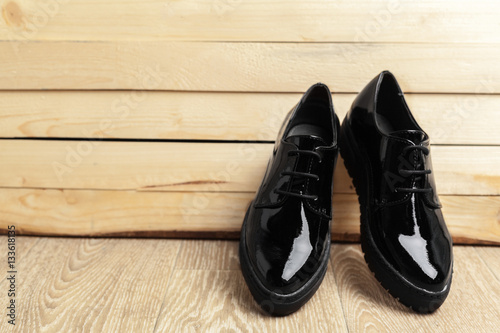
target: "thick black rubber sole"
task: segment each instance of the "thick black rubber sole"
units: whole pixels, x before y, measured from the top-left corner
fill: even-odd
[[[358,198],[361,213],[360,222],[361,244],[365,259],[369,268],[374,274],[376,278],[387,291],[401,303],[419,313],[429,313],[433,312],[442,305],[448,294],[450,289],[451,281],[447,284],[448,288],[439,292],[434,292],[419,288],[411,283],[395,270],[378,249],[373,238],[369,227],[370,223],[370,217],[368,206],[370,191],[370,184],[369,173],[366,168],[368,164],[363,156],[367,156],[358,148],[346,119],[344,119],[341,127],[339,144],[340,152],[347,170],[352,179]]]
[[[263,285],[255,273],[249,260],[246,243],[245,230],[248,213],[248,209],[242,227],[239,248],[239,254],[240,264],[243,275],[252,295],[260,307],[267,313],[274,316],[286,316],[298,310],[312,297],[319,287],[326,273],[329,258],[330,248],[330,238],[328,239],[327,250],[325,256],[322,260],[321,265],[308,282],[298,290],[290,294],[283,294],[278,290],[269,290]]]

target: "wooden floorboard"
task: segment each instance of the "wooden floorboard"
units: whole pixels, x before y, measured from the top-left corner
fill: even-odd
[[[17,320],[16,329],[21,332],[26,331],[67,332],[79,329],[86,331],[152,331],[158,314],[162,299],[181,241],[174,240],[163,242],[152,240],[127,240],[60,238],[43,238],[38,240],[28,254],[17,264],[17,305]],[[26,241],[24,237],[18,237],[18,251],[22,250]],[[1,303],[6,305],[7,299],[6,292],[1,294]],[[4,319],[0,323],[3,332],[8,326]],[[6,249],[6,237],[1,237],[0,241]],[[3,279],[0,288],[5,290],[7,281]]]
[[[303,316],[291,316],[283,318],[273,318],[264,315],[252,297],[239,270],[239,263],[237,255],[238,242],[218,241],[192,241],[185,241],[179,254],[174,275],[168,289],[165,299],[167,303],[160,315],[156,332],[185,330],[216,331],[226,330],[267,332],[272,331],[304,331],[345,332],[346,328],[339,297],[336,292],[335,282],[330,268],[322,285],[313,298],[314,302],[310,302],[304,306]]]
[[[253,299],[240,272],[237,254],[238,242],[233,241],[55,238],[17,237],[18,259],[17,303],[18,307],[17,331],[34,331],[55,332],[80,330],[109,332],[124,331],[159,332],[192,331],[308,331],[348,332],[384,331],[419,332],[495,332],[500,324],[500,280],[494,275],[499,273],[500,247],[454,246],[454,275],[450,295],[441,308],[431,315],[416,314],[398,303],[377,282],[365,264],[359,244],[332,244],[329,269],[321,286],[312,299],[299,311],[287,317],[277,318],[265,316]],[[0,323],[0,332],[11,331],[4,318]],[[7,237],[0,237],[0,247],[6,247]],[[8,297],[2,291],[0,301],[4,305]],[[8,285],[4,279],[0,284],[0,290],[4,290]]]
[[[481,259],[494,275],[500,282],[500,255],[497,247],[483,246],[478,246],[473,248],[476,250],[479,255]]]
[[[500,284],[489,269],[480,259],[473,247],[454,246],[454,274],[450,293],[446,301],[437,312],[429,315],[419,315],[409,310],[397,302],[381,287],[365,264],[359,245],[333,245],[331,255],[331,260],[349,328],[355,332],[371,329],[375,331],[428,332],[461,332],[465,331],[486,332],[493,332],[497,330],[500,324]],[[500,248],[493,248],[498,257]]]
[[[23,261],[24,258],[35,245],[37,243],[41,240],[41,238],[35,237],[20,237],[15,241],[17,242],[16,257],[15,259],[18,263]],[[7,251],[2,251],[0,254],[0,262],[3,263],[7,262],[7,258],[8,254]],[[4,244],[7,249],[7,237],[3,235],[0,239],[0,244]],[[0,284],[5,283],[4,280],[0,280]]]
[[[177,260],[176,269],[183,270],[217,270],[221,271],[232,270],[239,270],[239,264],[237,243],[233,241],[209,240],[202,241],[198,240],[184,240],[183,245]]]

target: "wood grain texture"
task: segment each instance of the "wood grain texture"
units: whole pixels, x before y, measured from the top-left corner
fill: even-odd
[[[108,191],[4,189],[0,192],[0,230],[5,233],[7,225],[15,224],[19,234],[44,235],[55,235],[171,237],[238,238],[245,212],[250,202],[254,198],[254,193],[216,193]],[[456,244],[473,243],[500,244],[500,196],[441,196],[443,211],[449,229]],[[336,194],[333,198],[334,217],[332,227],[332,239],[338,241],[359,241],[359,207],[356,194]],[[198,269],[197,267],[210,267],[222,270],[234,267],[234,253],[225,259],[220,252],[209,253],[210,244],[193,242],[205,245],[197,250],[218,259],[221,266],[212,267],[208,262],[179,266],[183,269]],[[185,262],[184,258],[179,262]]]
[[[0,159],[5,162],[0,164],[0,186],[59,188],[129,189],[157,191],[161,190],[172,191],[255,191],[257,184],[263,177],[268,158],[273,146],[269,144],[242,144],[187,143],[129,142],[93,142],[87,141],[73,142],[13,141],[5,140],[0,143]],[[37,145],[46,147],[37,152]]]
[[[442,211],[455,244],[500,244],[500,197],[496,196],[440,196],[440,200],[443,206]],[[334,215],[332,229],[332,240],[337,241],[352,241],[359,242],[359,220],[360,212],[356,194],[335,194],[333,197],[333,203]]]
[[[16,232],[15,247],[16,247],[15,252],[15,260],[16,264],[19,264],[40,239],[37,237],[16,237],[20,234]],[[8,240],[7,236],[0,236],[0,246],[6,250],[1,252],[0,253],[0,261],[2,269],[3,267],[7,272],[8,268],[7,263],[7,258],[8,254],[7,247]],[[6,225],[1,225],[2,230],[6,230]],[[3,279],[0,283],[4,283]]]
[[[454,246],[454,274],[450,293],[447,299],[440,309],[432,314],[423,316],[413,312],[400,304],[383,289],[369,270],[365,262],[359,245],[332,245],[331,260],[346,319],[350,330],[356,332],[372,331],[431,332],[469,331],[492,332],[496,331],[499,325],[500,305],[500,284],[482,261],[473,248]],[[497,255],[500,249],[496,248]]]
[[[6,231],[7,225],[15,224],[18,232],[26,234],[108,236],[141,236],[156,237],[175,236],[180,237],[188,235],[202,237],[236,237],[240,228],[244,214],[253,194],[247,193],[200,193],[178,192],[166,193],[152,192],[114,191],[45,190],[23,190],[3,189],[0,193],[1,210],[0,215],[0,228]]]
[[[331,268],[327,272],[322,284],[311,300],[302,307],[301,311],[286,317],[271,317],[264,314],[251,295],[239,270],[224,271],[218,270],[188,270],[176,269],[173,274],[158,321],[156,332],[169,331],[192,330],[220,332],[221,331],[246,331],[273,332],[281,331],[346,332],[346,325]],[[186,258],[198,254],[198,251],[190,252],[190,248],[183,248],[187,253]]]
[[[98,89],[172,90],[276,92],[303,92],[313,83],[320,81],[326,83],[333,92],[357,92],[383,69],[391,69],[406,92],[459,93],[500,93],[500,67],[496,65],[500,53],[497,44],[463,44],[361,43],[357,44],[343,43],[260,43],[129,41],[90,42],[54,41],[34,42],[2,41],[0,45],[0,72],[4,73],[0,85],[0,89],[11,90],[44,89],[83,90]]]
[[[172,289],[168,288],[155,330],[157,332],[186,330],[187,331],[216,331],[216,329],[228,331],[237,331],[245,329],[252,322],[248,320],[249,313],[257,311],[252,309],[251,296],[247,290],[241,273],[237,271],[217,271],[191,270],[183,271],[175,270],[172,276]]]
[[[473,248],[478,254],[481,258],[484,263],[494,275],[499,282],[500,280],[500,255],[497,247],[485,246],[478,246]]]
[[[488,247],[454,246],[454,278],[450,294],[440,309],[432,314],[423,316],[407,309],[391,297],[378,283],[368,269],[358,245],[332,244],[331,259],[324,281],[312,299],[297,312],[287,317],[276,318],[264,315],[253,299],[234,260],[226,260],[235,256],[238,243],[230,241],[193,241],[126,239],[100,239],[17,237],[18,251],[26,251],[19,259],[18,290],[18,317],[16,331],[25,332],[37,331],[50,332],[88,331],[111,332],[121,331],[160,332],[195,331],[257,331],[261,332],[292,331],[362,332],[373,331],[449,332],[454,331],[495,332],[500,324],[500,282],[488,267],[488,263],[497,263],[500,247]],[[2,319],[0,326],[2,332],[12,331],[10,326]],[[7,237],[0,237],[0,247],[6,247]],[[5,293],[0,293],[0,302],[5,303],[7,299]],[[1,280],[0,289],[5,289],[6,280]],[[484,261],[486,251],[490,261]]]
[[[0,140],[0,187],[42,188],[47,189],[101,189],[159,191],[255,192],[262,181],[273,144],[228,143],[140,142],[74,141]],[[432,146],[433,165],[439,193],[455,195],[500,195],[500,147],[442,146]],[[354,193],[353,186],[340,157],[334,176],[334,193]]]
[[[127,91],[0,91],[0,137],[87,138],[167,139],[208,140],[265,140],[274,141],[285,115],[301,99],[301,94],[289,93],[222,93],[149,91],[145,92]],[[494,116],[500,108],[500,95],[420,94],[407,94],[406,98],[414,116],[430,136],[433,144],[495,144],[500,145],[500,117]],[[334,94],[333,99],[336,113],[342,121],[356,94]]]
[[[230,270],[240,270],[240,265],[238,255],[238,241],[210,240],[184,240],[177,260],[176,269],[183,270],[217,270],[221,271]]]
[[[275,318],[263,315],[260,309],[251,296],[240,272],[238,253],[238,242],[187,240],[183,242],[175,268],[175,272],[169,289],[165,297],[166,301],[158,320],[157,331],[170,330],[168,331],[187,330],[194,328],[203,331],[211,331],[218,332],[222,330],[252,331],[267,332],[301,331],[305,329],[316,332],[345,332],[346,328],[331,267],[329,268],[321,286],[312,299],[297,313],[287,317]],[[185,299],[190,299],[190,304],[182,305]]]
[[[117,0],[109,0],[96,2],[59,0],[41,3],[34,1],[13,0],[2,3],[3,16],[0,20],[0,35],[10,40],[178,40],[284,41],[308,42],[313,41],[343,41],[350,42],[365,41],[384,42],[388,41],[405,42],[409,40],[415,42],[500,42],[500,38],[494,32],[498,27],[499,6],[489,1],[456,1],[452,7],[447,1],[371,1],[362,0],[333,2],[325,0],[310,2],[296,0],[278,0],[248,3],[238,0],[197,1],[193,0],[177,1],[154,1],[140,2]]]
[[[109,332],[114,331],[152,331],[159,311],[181,241],[88,239],[62,238],[43,238],[38,240],[31,250],[18,265],[17,296],[16,300],[18,304],[16,329],[21,332],[36,331],[42,330],[46,332],[93,331]],[[6,293],[1,293],[0,298],[2,305],[7,303]],[[3,332],[8,328],[6,321],[1,320],[0,327]],[[5,290],[7,280],[1,280],[0,289]],[[6,248],[6,237],[0,237],[0,243]],[[20,240],[19,249],[24,244]]]
[[[454,244],[474,244],[476,238],[481,238],[485,244],[489,242],[499,244],[500,236],[500,196],[472,196],[468,197],[458,196],[442,196],[440,199],[443,205],[442,209],[447,225],[452,231]],[[476,228],[472,226],[477,223],[484,224],[481,228]],[[482,218],[487,216],[489,218]]]
[[[132,237],[190,237],[237,238],[245,210],[261,180],[278,129],[286,113],[312,83],[322,81],[331,87],[337,112],[342,119],[354,97],[380,70],[389,69],[397,76],[415,117],[431,136],[434,169],[445,218],[455,243],[500,244],[500,66],[500,44],[499,23],[500,5],[491,1],[409,1],[377,0],[327,1],[278,0],[260,1],[222,0],[145,1],[119,0],[86,1],[80,0],[3,0],[0,9],[0,232],[15,223],[18,234],[97,236],[101,238],[17,237],[18,332],[65,332],[284,331],[497,332],[500,325],[500,247],[455,247],[454,280],[449,298],[436,313],[424,317],[407,310],[382,289],[365,265],[359,245],[332,245],[331,264],[318,292],[299,312],[282,319],[264,315],[251,296],[238,267],[238,242],[158,239],[137,239]],[[341,159],[335,174],[333,240],[359,241],[359,206]],[[7,279],[0,280],[0,304],[7,304]],[[194,142],[137,142],[144,139],[185,140]],[[0,322],[0,333],[11,330],[4,317]],[[0,236],[0,248],[6,249],[7,237]],[[99,138],[128,139],[114,142],[94,140]],[[5,267],[6,251],[0,251],[0,260]]]

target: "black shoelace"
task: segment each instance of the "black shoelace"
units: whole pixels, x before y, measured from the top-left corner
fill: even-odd
[[[399,174],[404,177],[412,176],[415,175],[419,176],[429,174],[432,172],[428,169],[421,170],[417,170],[399,169]],[[399,187],[394,189],[396,192],[419,193],[427,193],[433,190],[430,188],[405,188]],[[403,149],[402,154],[403,156],[410,150],[420,150],[423,154],[428,155],[429,153],[429,149],[425,147],[416,145],[417,146],[408,146]]]
[[[303,181],[309,179],[314,179],[319,182],[319,176],[315,174],[304,172],[290,171],[286,171],[279,174],[282,176],[289,176],[293,179],[295,184],[295,180]],[[279,189],[275,189],[274,192],[280,194],[300,198],[305,199],[318,200],[318,195],[313,195],[302,193],[281,190]],[[295,155],[309,155],[314,156],[318,159],[320,164],[322,161],[322,155],[318,152],[307,150],[294,150],[288,152],[288,156]]]

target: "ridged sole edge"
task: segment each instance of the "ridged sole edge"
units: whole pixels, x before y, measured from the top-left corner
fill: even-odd
[[[339,144],[340,152],[349,175],[352,179],[357,194],[360,207],[360,221],[361,247],[364,254],[364,258],[368,266],[382,286],[387,291],[402,304],[420,313],[431,313],[438,309],[444,302],[449,292],[451,283],[451,277],[446,289],[440,292],[432,292],[424,290],[414,286],[396,271],[385,259],[377,248],[371,235],[369,227],[369,218],[365,210],[368,202],[367,195],[368,187],[366,171],[362,168],[363,158],[356,158],[356,153],[352,150],[357,148],[351,131],[347,122],[347,116],[343,122],[340,131],[340,137]]]

